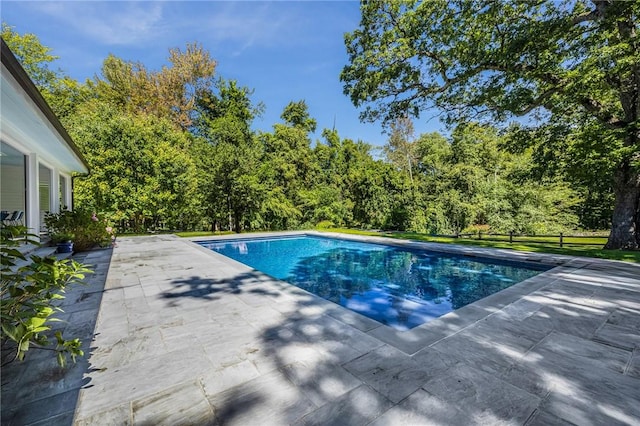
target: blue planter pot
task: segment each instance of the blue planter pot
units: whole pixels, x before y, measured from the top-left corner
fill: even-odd
[[[73,251],[73,242],[68,241],[70,242],[67,242],[57,243],[57,252],[60,253],[72,253]]]

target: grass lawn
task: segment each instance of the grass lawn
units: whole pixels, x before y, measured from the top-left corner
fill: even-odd
[[[539,252],[572,256],[581,256],[624,261],[640,263],[640,251],[605,250],[601,248],[606,244],[606,238],[595,237],[591,238],[564,238],[564,247],[560,248],[557,237],[550,238],[540,237],[513,237],[519,242],[509,243],[509,237],[502,237],[506,241],[482,240],[462,238],[434,237],[424,234],[405,232],[379,232],[337,228],[332,228],[325,231],[351,234],[388,237],[440,243],[448,243],[492,248],[509,249],[521,251]],[[588,245],[571,245],[571,243],[591,243]],[[538,243],[530,243],[534,240]]]
[[[206,231],[190,231],[188,232],[179,232],[175,233],[175,235],[186,238],[193,237],[209,236],[226,235],[232,234],[235,232],[229,231],[214,232]]]
[[[578,238],[564,238],[564,247],[560,248],[558,237],[513,237],[517,242],[509,243],[509,236],[501,237],[491,236],[492,240],[463,238],[435,237],[425,234],[406,232],[384,232],[337,228],[321,229],[322,231],[371,236],[377,236],[431,242],[467,245],[491,248],[509,249],[521,251],[539,252],[572,256],[580,256],[640,263],[640,251],[606,250],[602,249],[607,239],[602,237]],[[194,237],[233,234],[229,231],[214,233],[203,231],[199,232],[181,232],[175,234],[181,237]],[[576,242],[582,245],[571,245]],[[504,241],[495,241],[499,239]]]

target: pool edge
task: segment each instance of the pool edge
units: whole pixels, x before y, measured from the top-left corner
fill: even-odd
[[[451,244],[433,243],[384,237],[368,236],[315,231],[285,231],[283,232],[267,232],[218,236],[185,238],[184,240],[200,251],[221,257],[238,267],[246,268],[266,277],[283,288],[285,292],[293,295],[303,292],[307,297],[311,297],[326,309],[326,315],[396,348],[409,355],[458,333],[478,322],[502,310],[526,296],[554,283],[564,275],[593,263],[594,259],[540,253],[522,252],[503,249],[478,248]],[[317,236],[361,242],[366,242],[404,248],[426,250],[460,255],[523,263],[550,265],[551,269],[463,307],[420,325],[410,330],[400,331],[334,303],[285,281],[279,280],[237,261],[205,248],[198,243],[204,241],[217,241],[300,235],[298,236]]]

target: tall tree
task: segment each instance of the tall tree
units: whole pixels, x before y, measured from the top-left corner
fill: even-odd
[[[212,59],[208,51],[198,44],[187,44],[185,51],[178,48],[170,49],[168,60],[171,66],[164,66],[158,71],[149,71],[142,63],[125,61],[110,54],[103,63],[102,75],[95,78],[97,88],[102,97],[110,99],[130,111],[136,113],[146,113],[169,119],[182,129],[187,129],[192,125],[197,93],[211,88],[216,65],[216,61]]]
[[[412,119],[406,116],[396,118],[390,126],[390,134],[388,142],[384,147],[384,151],[389,161],[401,169],[406,171],[409,175],[411,184],[413,185],[413,169],[416,162],[416,147],[414,139],[414,129]]]
[[[158,118],[152,115],[124,113],[108,102],[93,100],[80,106],[70,121],[69,130],[91,167],[91,174],[75,181],[74,195],[77,205],[112,213],[115,219],[122,220],[125,227],[132,227],[138,232],[157,226],[160,221],[172,228],[183,228],[196,222],[200,198],[197,191],[198,183],[195,165],[189,151],[189,136],[184,132],[179,130],[167,119]]]
[[[261,105],[253,106],[250,97],[252,91],[245,87],[239,87],[236,81],[219,79],[215,91],[207,90],[199,92],[197,100],[198,112],[194,130],[198,136],[207,142],[202,147],[199,160],[204,182],[205,202],[209,207],[209,218],[214,225],[228,219],[229,229],[239,232],[252,226],[258,214],[264,188],[259,179],[259,161],[262,155],[261,149],[251,128],[251,122],[261,111]]]
[[[262,180],[268,187],[267,194],[263,208],[263,217],[266,226],[272,229],[286,229],[298,226],[302,217],[301,206],[301,192],[309,188],[314,170],[310,146],[311,142],[310,135],[316,128],[316,120],[310,117],[305,101],[289,102],[280,117],[286,122],[273,125],[274,133],[264,133],[260,136],[264,149],[261,171]]]
[[[611,232],[606,248],[639,249],[640,245],[640,45],[638,30],[640,3],[608,0],[522,1],[424,1],[410,0],[393,2],[371,1],[362,3],[360,28],[344,36],[350,61],[341,74],[345,92],[356,106],[366,106],[362,119],[391,121],[407,114],[417,115],[428,107],[442,108],[451,122],[460,117],[479,117],[485,114],[498,120],[531,113],[552,124],[569,123],[594,129],[600,142],[615,160],[613,178],[615,198]],[[585,162],[593,151],[586,149],[580,153]]]

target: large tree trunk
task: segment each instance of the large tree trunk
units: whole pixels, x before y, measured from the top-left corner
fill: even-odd
[[[615,174],[615,194],[616,196],[612,222],[611,232],[607,243],[604,249],[615,249],[636,250],[640,249],[640,173],[632,170],[628,163],[622,165]]]

